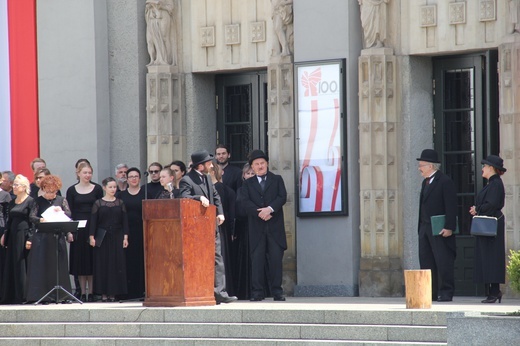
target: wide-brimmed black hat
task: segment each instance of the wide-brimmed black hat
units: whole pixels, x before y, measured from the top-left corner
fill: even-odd
[[[262,158],[266,160],[267,161],[269,161],[268,156],[261,150],[253,150],[249,155],[248,161],[250,166],[251,164],[252,166],[253,161],[257,159]]]
[[[201,150],[191,154],[192,167],[196,168],[199,164],[202,164],[213,159],[213,155],[209,154],[210,153],[206,150]]]
[[[496,155],[489,155],[489,156],[481,161],[482,164],[486,164],[490,166],[494,167],[501,171],[505,172],[508,170],[507,169],[503,167],[503,159]]]
[[[435,150],[431,149],[426,149],[422,151],[421,156],[421,157],[416,159],[419,161],[423,161],[433,163],[440,163],[438,156],[438,154]]]

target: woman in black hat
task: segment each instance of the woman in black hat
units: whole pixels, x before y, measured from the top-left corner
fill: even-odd
[[[504,236],[505,223],[504,216],[501,210],[504,206],[505,196],[505,191],[503,183],[500,176],[504,174],[506,170],[503,165],[503,161],[499,156],[493,155],[489,155],[486,159],[482,160],[482,177],[488,180],[488,184],[478,193],[476,200],[476,205],[470,208],[470,215],[481,215],[494,217],[498,218],[497,235],[494,237],[476,236],[475,259],[475,268],[474,281],[477,283],[484,283],[489,296],[481,302],[483,303],[494,303],[498,300],[501,304],[502,294],[500,290],[500,283],[505,283],[505,234]]]

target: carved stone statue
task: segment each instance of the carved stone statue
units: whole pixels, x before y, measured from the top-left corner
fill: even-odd
[[[281,56],[287,56],[291,54],[288,36],[288,26],[293,23],[293,8],[292,6],[293,0],[271,0],[272,10],[272,17],[274,30],[281,48]]]
[[[386,39],[387,31],[387,21],[386,10],[387,3],[391,0],[358,0],[360,5],[361,19],[364,35],[364,44],[365,48],[369,48],[376,47],[376,48],[383,47]]]
[[[514,33],[520,33],[520,0],[510,0],[509,3],[509,7],[510,17],[512,25],[512,29],[511,32]]]
[[[149,65],[175,65],[174,42],[174,0],[146,0],[145,9],[145,16],[147,27],[146,36],[148,52],[151,59]]]

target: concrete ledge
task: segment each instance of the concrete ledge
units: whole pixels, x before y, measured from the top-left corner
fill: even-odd
[[[513,345],[518,344],[520,337],[520,316],[496,315],[485,315],[478,312],[452,312],[447,314],[447,323],[448,327],[447,338],[448,344],[453,345]]]

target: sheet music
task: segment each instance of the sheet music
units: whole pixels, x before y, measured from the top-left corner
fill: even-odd
[[[46,222],[62,222],[71,221],[71,219],[66,215],[65,214],[63,210],[59,210],[58,212],[55,208],[51,207],[46,210],[46,211],[42,213],[42,218],[44,218]]]
[[[79,228],[85,228],[86,226],[87,220],[76,220],[79,222],[78,227]]]

